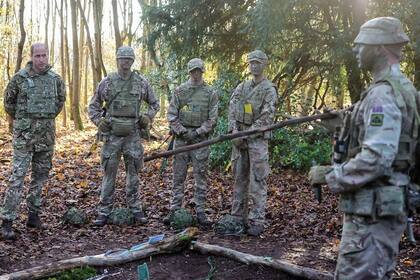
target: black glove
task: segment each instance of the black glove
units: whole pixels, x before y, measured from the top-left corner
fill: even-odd
[[[150,129],[151,119],[148,115],[142,114],[142,116],[141,114],[138,122],[140,130],[141,129],[145,129],[149,130]]]
[[[100,122],[98,124],[98,130],[103,133],[106,133],[111,131],[111,129],[110,122],[104,118],[101,118]]]
[[[189,131],[185,134],[184,138],[187,142],[191,143],[195,141],[198,137],[199,136],[196,130],[194,129]]]
[[[238,138],[232,139],[233,146],[234,144],[236,148],[241,149],[246,149],[247,147],[247,143],[245,139],[241,137],[242,138]]]

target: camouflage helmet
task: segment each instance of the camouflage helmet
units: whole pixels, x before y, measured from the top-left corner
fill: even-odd
[[[132,48],[129,46],[122,46],[117,49],[116,57],[117,59],[124,58],[129,58],[133,60],[135,60],[135,56],[133,48]]]
[[[247,54],[247,61],[249,62],[253,61],[257,61],[261,63],[266,63],[268,62],[268,58],[266,54],[263,51],[259,50],[255,50]]]
[[[189,72],[197,68],[201,69],[202,72],[205,72],[204,62],[199,58],[194,58],[190,60],[187,65],[188,71]]]
[[[404,31],[401,22],[397,18],[391,17],[379,17],[370,20],[365,23],[360,27],[360,31],[354,41],[355,44],[378,45],[383,45],[404,44],[409,42],[409,38]]]

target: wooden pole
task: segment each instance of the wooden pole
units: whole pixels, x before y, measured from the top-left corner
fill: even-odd
[[[286,126],[299,124],[312,121],[319,119],[332,119],[338,116],[334,113],[323,113],[314,115],[290,119],[276,123],[272,125],[254,129],[247,130],[229,134],[221,135],[212,139],[200,142],[196,144],[189,145],[181,147],[181,148],[153,154],[144,158],[144,162],[150,161],[159,158],[164,157],[168,157],[177,154],[201,148],[207,146],[212,145],[216,143],[241,137],[243,137],[258,133],[261,133],[281,128]]]

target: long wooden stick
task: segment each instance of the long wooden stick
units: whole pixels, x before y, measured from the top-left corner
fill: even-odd
[[[263,265],[279,270],[283,271],[293,276],[302,277],[306,279],[319,280],[332,280],[333,276],[331,273],[319,271],[314,269],[296,265],[278,259],[274,259],[270,257],[257,256],[241,252],[221,246],[208,244],[196,241],[191,242],[191,248],[204,254],[212,254],[227,257],[246,264],[252,264]]]
[[[337,117],[337,115],[333,113],[325,113],[323,114],[319,114],[291,119],[279,122],[272,125],[254,129],[223,135],[221,135],[212,139],[200,142],[196,144],[184,146],[178,149],[157,153],[151,155],[144,158],[144,162],[150,161],[159,158],[164,157],[168,157],[177,154],[201,148],[207,146],[212,145],[216,143],[241,137],[247,136],[258,133],[261,133],[281,128],[286,126],[299,124],[312,121],[319,119],[331,119]]]
[[[198,232],[198,228],[188,228],[180,233],[165,239],[155,244],[145,244],[138,249],[132,248],[128,250],[119,250],[98,255],[79,257],[55,262],[8,274],[2,275],[0,277],[1,280],[28,279],[37,279],[53,275],[59,272],[77,267],[90,266],[112,266],[137,260],[161,253],[171,253],[179,251],[183,249],[190,244],[191,240]]]

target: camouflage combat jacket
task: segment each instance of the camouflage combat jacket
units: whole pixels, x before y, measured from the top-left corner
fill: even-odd
[[[66,98],[65,87],[63,82],[59,75],[52,71],[50,66],[43,73],[37,74],[32,70],[32,63],[30,62],[21,70],[13,76],[6,89],[5,94],[4,104],[6,112],[14,119],[13,127],[13,145],[15,149],[25,149],[31,151],[47,151],[53,149],[55,141],[55,118],[61,110],[64,104]]]
[[[216,124],[218,115],[218,95],[212,88],[205,83],[201,85],[197,86],[192,85],[190,81],[189,81],[179,86],[176,90],[175,90],[170,103],[167,116],[172,131],[178,134],[184,128],[191,128],[195,129],[199,135],[207,136],[213,129]]]
[[[246,81],[238,85],[231,97],[229,105],[228,122],[229,120],[229,132],[258,128],[272,124],[276,113],[277,97],[277,91],[273,84],[269,80],[265,79],[257,84],[252,80]],[[267,132],[263,134],[266,139],[270,138],[271,132]]]
[[[347,160],[342,164],[336,164],[332,172],[327,174],[326,178],[331,190],[341,194],[340,208],[345,213],[380,217],[400,215],[405,212],[405,188],[410,180],[408,173],[414,162],[414,152],[417,142],[419,119],[416,102],[417,92],[411,82],[400,72],[399,65],[395,64],[379,76],[375,78],[374,82],[366,91],[362,93],[360,101],[356,103],[351,115],[344,120],[350,122],[348,134],[348,149]]]

